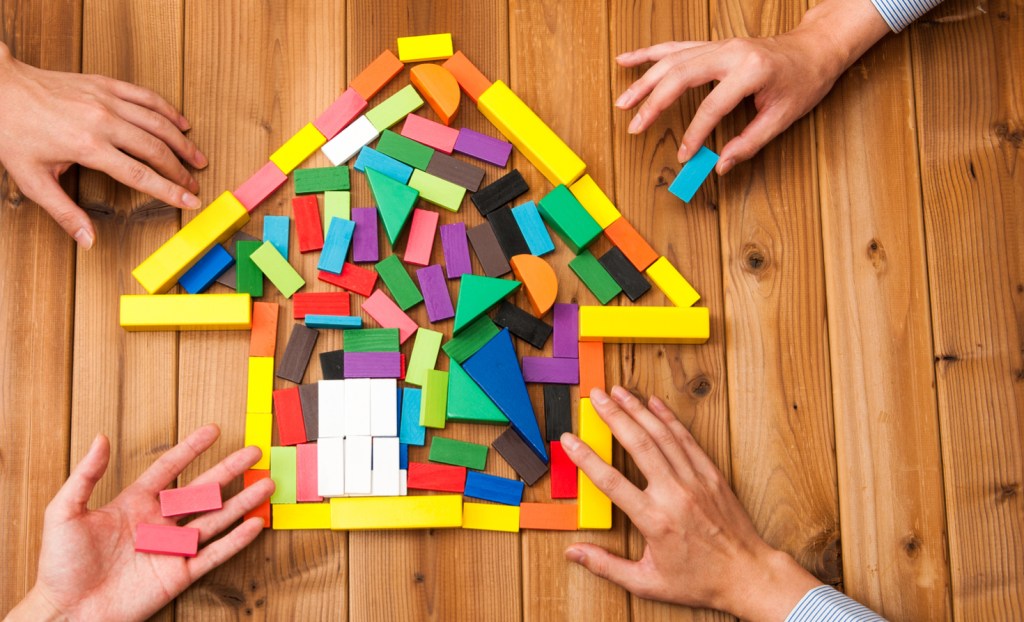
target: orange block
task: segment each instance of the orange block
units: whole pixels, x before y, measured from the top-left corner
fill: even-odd
[[[658,254],[624,217],[620,217],[604,229],[604,234],[615,246],[619,248],[636,268],[642,272],[659,258]]]
[[[526,529],[578,531],[577,504],[536,503],[525,503],[520,504],[520,529]]]
[[[552,307],[557,296],[558,284],[557,277],[551,265],[547,261],[532,255],[522,254],[511,257],[510,264],[517,280],[522,282],[535,315],[539,318],[544,316]]]
[[[391,50],[386,49],[357,76],[351,82],[349,86],[355,90],[364,100],[368,101],[399,73],[405,66]]]
[[[250,348],[250,357],[274,357],[276,348],[279,307],[278,303],[256,302],[253,304]]]
[[[459,50],[441,65],[453,75],[464,92],[475,102],[492,84],[466,56]]]
[[[589,397],[591,389],[596,387],[606,391],[604,356],[604,342],[596,342],[579,342],[579,388],[581,397]]]
[[[247,520],[253,517],[259,517],[263,519],[265,529],[271,527],[271,515],[270,502],[269,499],[246,514],[243,519]],[[243,475],[244,487],[250,487],[262,479],[266,479],[270,478],[270,470],[263,470],[251,469],[245,471]]]
[[[445,68],[436,64],[418,64],[410,72],[411,82],[445,125],[449,125],[458,110],[461,98],[461,93],[455,77]]]

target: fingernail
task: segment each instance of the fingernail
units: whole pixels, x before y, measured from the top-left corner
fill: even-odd
[[[681,164],[686,162],[689,158],[688,150],[685,144],[680,146],[678,154],[678,159]]]
[[[630,89],[625,90],[615,102],[614,106],[621,108],[625,106],[632,98],[632,93]]]
[[[630,124],[627,131],[631,134],[635,134],[639,132],[640,127],[642,123],[642,119],[640,114],[637,114],[633,119]]]
[[[594,404],[601,405],[606,404],[609,400],[607,393],[601,389],[597,387],[591,389],[590,396],[591,402]]]
[[[573,433],[566,432],[561,435],[560,439],[563,449],[570,451],[574,451],[579,448],[580,440]]]
[[[202,152],[197,149],[195,154],[196,164],[199,168],[205,168],[209,162],[207,157]]]
[[[87,229],[83,227],[75,233],[74,238],[82,250],[89,250],[93,246],[94,238],[91,232]]]
[[[719,172],[720,175],[723,175],[730,171],[735,165],[735,159],[729,158],[722,162]]]
[[[576,548],[572,548],[567,549],[565,553],[565,557],[570,561],[578,564],[582,564],[585,560],[585,556],[584,552]]]
[[[191,126],[187,119],[182,115],[179,115],[179,125],[182,129],[184,131],[191,129]]]
[[[625,399],[631,396],[631,395],[627,390],[620,386],[617,385],[613,387],[611,392],[614,397],[620,400]]]
[[[198,198],[194,194],[186,192],[182,194],[182,204],[191,209],[195,209],[200,207],[200,202]]]

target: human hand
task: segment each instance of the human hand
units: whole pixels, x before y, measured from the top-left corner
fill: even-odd
[[[107,469],[110,449],[108,439],[100,434],[46,509],[37,581],[25,600],[9,615],[9,620],[29,619],[140,620],[149,617],[203,575],[235,555],[262,532],[263,522],[259,517],[246,520],[218,540],[210,541],[272,495],[274,485],[268,477],[224,501],[222,509],[197,516],[186,524],[199,529],[201,549],[195,558],[138,553],[134,549],[135,528],[138,523],[177,524],[176,518],[162,518],[158,496],[194,460],[216,441],[220,430],[212,424],[199,429],[164,454],[133,483],[108,504],[93,511],[86,507],[94,487]],[[236,451],[193,480],[192,484],[216,482],[224,487],[259,460],[260,450],[252,446]]]
[[[611,554],[594,544],[575,543],[566,550],[566,558],[642,597],[685,605],[718,609],[744,619],[784,619],[806,592],[820,583],[789,556],[771,548],[759,535],[723,476],[671,410],[657,396],[650,399],[648,408],[622,387],[613,388],[612,398],[597,388],[590,393],[592,405],[630,455],[648,482],[642,491],[572,434],[563,434],[561,441],[568,455],[611,500],[624,511],[647,541],[642,558],[634,562]]]
[[[83,249],[90,249],[95,239],[95,231],[88,216],[64,191],[58,183],[59,176],[75,163],[104,172],[120,182],[175,207],[192,209],[200,207],[197,183],[178,158],[197,168],[206,167],[207,159],[183,133],[190,127],[188,121],[160,96],[148,89],[102,76],[41,70],[16,60],[5,45],[0,44],[0,161],[23,193],[46,210]]]

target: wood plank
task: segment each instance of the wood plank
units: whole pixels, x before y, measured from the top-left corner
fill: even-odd
[[[887,38],[845,74],[816,112],[820,193],[825,265],[841,517],[844,585],[847,594],[891,619],[943,619],[949,617],[949,570],[945,552],[945,527],[928,300],[928,289],[915,127],[906,121],[914,114],[912,72],[907,34]]]
[[[34,584],[45,506],[67,477],[70,428],[71,334],[75,260],[75,244],[47,213],[22,195],[5,171],[0,171],[3,180],[0,201],[0,351],[4,352],[3,377],[0,392],[0,437],[4,438],[0,468],[0,496],[7,502],[7,515],[0,529],[0,557],[5,560],[4,580],[0,581],[0,611],[9,611]],[[80,70],[81,0],[66,0],[48,3],[0,2],[0,39],[6,43],[15,58],[34,66],[61,71]],[[77,193],[75,172],[65,175],[64,186],[74,199]]]
[[[912,45],[932,309],[935,372],[940,421],[954,616],[957,620],[1024,618],[1024,504],[1020,503],[1024,455],[1024,229],[1020,205],[1024,204],[1024,87],[1018,70],[1024,60],[1024,6],[1019,2],[1000,0],[982,6],[964,1],[950,2],[912,28]]]

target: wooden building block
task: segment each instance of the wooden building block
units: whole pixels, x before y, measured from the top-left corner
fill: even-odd
[[[602,305],[606,304],[615,298],[622,290],[618,283],[614,280],[604,267],[588,250],[584,250],[569,262],[569,267],[580,279]]]
[[[333,166],[329,167],[295,169],[294,174],[294,190],[297,195],[335,191],[350,190],[350,172],[348,166]]]
[[[500,504],[517,506],[521,503],[524,490],[524,482],[470,470],[467,474],[466,485],[463,496],[489,501]]]
[[[454,317],[454,308],[442,267],[438,264],[434,264],[420,269],[416,273],[427,311],[429,322],[434,323]]]
[[[248,357],[247,409],[247,413],[272,413],[273,372],[274,357]]]
[[[399,378],[401,374],[401,354],[397,352],[345,352],[344,357],[345,378]]]
[[[527,244],[530,254],[537,256],[541,256],[554,251],[554,244],[533,201],[529,201],[512,209],[512,213]]]
[[[553,307],[554,336],[553,351],[553,356],[561,358],[570,358],[578,356],[579,327],[579,306],[574,303],[556,303]]]
[[[282,216],[265,215],[263,221],[263,241],[271,243],[287,261],[289,255],[290,217]]]
[[[273,357],[276,351],[277,327],[279,312],[279,307],[278,303],[254,302],[252,310],[252,320],[249,357]]]
[[[296,446],[296,500],[301,503],[319,502],[324,500],[318,492],[318,445],[314,443],[303,443]]]
[[[366,329],[346,332],[344,346],[345,350],[349,352],[398,352],[400,347],[400,335],[397,328],[382,328],[378,329]]]
[[[366,168],[375,170],[391,178],[400,183],[407,184],[413,171],[412,167],[368,146],[364,146],[360,151],[354,166],[356,171],[365,173]]]
[[[269,499],[244,515],[243,520],[247,520],[256,517],[263,519],[264,529],[271,527],[271,512]],[[243,474],[244,487],[247,488],[254,485],[262,479],[270,479],[270,473],[268,469],[248,469]]]
[[[400,443],[406,445],[423,446],[425,442],[425,428],[419,424],[422,393],[420,389],[405,387],[403,391],[399,437]]]
[[[409,182],[409,187],[418,190],[420,198],[432,204],[452,212],[458,212],[467,190],[463,187],[420,170],[414,170]]]
[[[435,153],[429,162],[426,172],[434,176],[448,181],[464,188],[471,192],[477,192],[485,175],[484,169],[468,163],[443,153]]]
[[[354,208],[351,213],[355,228],[352,244],[352,262],[375,262],[379,260],[378,220],[377,209],[373,207],[366,208]]]
[[[402,37],[397,38],[398,55],[400,60],[406,63],[428,61],[446,59],[452,55],[453,51],[452,37],[450,33]]]
[[[526,444],[515,430],[510,427],[492,442],[492,446],[524,481],[528,485],[533,486],[548,470],[546,464],[539,459],[534,451]]]
[[[486,275],[490,277],[499,277],[511,272],[511,268],[489,223],[483,223],[468,230],[467,236]]]
[[[274,417],[277,425],[279,444],[284,445],[295,445],[306,442],[306,434],[299,395],[298,387],[290,387],[283,389],[273,391]]]
[[[629,299],[634,302],[651,289],[651,285],[618,248],[613,247],[602,256],[598,261],[606,271],[619,286]]]
[[[709,337],[709,312],[707,308],[699,307],[607,307],[585,306],[580,308],[580,341],[602,341],[606,343],[662,343],[703,344]]]
[[[127,331],[242,330],[248,330],[251,326],[251,297],[247,294],[174,294],[161,296],[139,295],[121,295],[119,325]]]
[[[430,463],[410,462],[408,466],[408,480],[407,484],[409,489],[461,493],[464,489],[467,476],[467,467]]]
[[[462,222],[458,222],[440,226],[440,235],[445,263],[446,273],[448,279],[460,278],[463,274],[473,273],[466,234],[466,225]]]
[[[493,321],[499,326],[509,329],[512,335],[531,344],[534,348],[542,349],[552,333],[552,327],[546,323],[507,301],[502,301]]]
[[[251,254],[251,259],[265,276],[273,283],[285,298],[289,298],[299,289],[305,285],[305,281],[291,265],[286,261],[271,243],[264,243]]]
[[[636,268],[642,271],[646,269],[660,257],[646,241],[625,218],[619,218],[605,228],[604,235],[615,247],[619,248]]]
[[[305,374],[314,347],[320,331],[297,323],[293,325],[288,342],[276,373],[277,377],[299,384]]]
[[[547,314],[554,304],[557,297],[558,285],[557,277],[551,264],[535,256],[528,254],[520,254],[510,257],[510,264],[517,279],[521,281],[526,292],[535,316],[539,318]]]
[[[170,525],[140,523],[136,525],[134,546],[136,552],[159,554],[183,557],[193,557],[197,555],[200,531],[196,528]]]
[[[438,429],[444,429],[447,406],[448,372],[430,369],[426,371],[422,387],[420,410],[420,426]]]
[[[371,496],[396,497],[401,494],[401,471],[397,469],[393,469],[381,471],[374,469],[371,473]]]
[[[505,206],[491,212],[486,217],[505,256],[510,259],[517,255],[529,256],[529,248],[509,207]]]
[[[239,240],[236,245],[236,289],[239,294],[248,294],[254,297],[263,297],[264,277],[262,272],[251,259],[251,255],[264,243],[259,240]]]
[[[399,329],[400,342],[403,343],[418,329],[418,325],[396,305],[394,301],[381,290],[377,290],[363,302],[362,310],[379,323],[383,328],[395,328]]]
[[[349,87],[318,117],[313,121],[313,125],[329,140],[334,137],[365,111],[368,105],[367,101],[356,89]]]
[[[270,451],[272,440],[272,415],[268,412],[248,412],[245,418],[244,446],[256,446],[262,451],[260,459],[251,467],[257,469],[270,469]]]
[[[455,336],[444,345],[443,349],[450,359],[460,364],[476,352],[501,331],[488,316],[482,315],[476,320],[469,324],[460,334]]]
[[[324,243],[323,232],[317,199],[313,196],[303,196],[292,199],[293,216],[295,220],[295,228],[300,252],[305,253],[322,249]]]
[[[372,379],[370,383],[370,428],[371,434],[374,438],[372,469],[378,470],[389,468],[395,470],[399,470],[398,407],[398,393],[396,379]]]
[[[403,136],[446,154],[451,154],[454,148],[460,131],[415,114],[409,114],[405,119],[401,132]]]
[[[305,319],[305,325],[309,328],[343,330],[358,329],[362,327],[362,318],[359,316],[344,316],[334,315],[308,314]]]
[[[378,132],[391,127],[419,108],[425,103],[412,85],[408,85],[395,93],[367,112],[365,116]]]
[[[275,484],[275,490],[270,499],[271,504],[296,503],[296,475],[297,453],[295,447],[276,447],[271,447],[271,477]]]
[[[336,380],[321,380],[318,384],[318,437],[321,441],[326,438],[341,438],[345,436],[346,430],[345,420],[346,390],[346,381],[342,379]]]
[[[219,276],[234,264],[234,259],[222,245],[216,244],[182,275],[178,283],[188,294],[198,294],[207,290]]]
[[[576,499],[578,494],[578,484],[577,467],[569,458],[562,446],[560,441],[552,441],[550,445],[551,461],[551,485],[550,490],[552,499]]]
[[[463,507],[463,529],[519,533],[520,511],[519,506],[500,505],[464,502]]]
[[[582,471],[578,471],[578,524],[580,529],[610,529],[612,521],[611,501]],[[608,427],[595,411],[588,398],[581,398],[579,419],[580,439],[592,448],[595,453],[607,463],[612,464],[612,435]]]
[[[523,378],[528,383],[575,385],[579,384],[579,361],[575,358],[561,358],[526,356],[522,359]]]
[[[665,257],[660,257],[647,268],[645,273],[673,304],[679,307],[691,307],[700,299],[700,295]]]
[[[371,394],[371,384],[369,379],[349,379],[345,380],[344,399],[342,410],[344,433],[346,437],[362,436],[369,437],[371,433],[370,406]],[[366,468],[371,468],[368,461]]]
[[[426,170],[431,162],[434,155],[434,150],[427,146],[390,130],[381,131],[380,139],[377,145],[377,151],[407,165],[420,170]]]
[[[518,169],[514,169],[502,177],[474,193],[471,198],[481,215],[486,217],[489,213],[501,207],[509,204],[528,191],[529,188]]]
[[[321,375],[324,380],[337,380],[345,378],[344,371],[344,350],[334,350],[336,351],[321,352],[319,356],[321,368]]]
[[[223,507],[220,484],[216,481],[205,484],[195,484],[183,487],[162,490],[159,494],[159,498],[162,517],[174,517],[218,510]]]
[[[480,276],[466,273],[461,279],[460,288],[453,331],[456,335],[478,318],[515,291],[522,284],[518,281]]]
[[[319,398],[318,383],[312,383],[310,384],[304,384],[299,386],[300,403],[306,435],[307,442],[312,442],[317,440],[319,436],[319,410],[318,406]]]
[[[389,242],[394,245],[406,222],[419,196],[419,191],[404,184],[398,182],[372,169],[367,169],[367,178],[378,208]]]
[[[422,266],[429,264],[437,229],[439,216],[436,212],[414,208],[405,250],[404,261],[411,264]]]
[[[236,198],[250,213],[276,190],[287,181],[287,176],[273,161],[269,161],[255,173],[232,193]]]
[[[324,271],[318,271],[318,279],[345,289],[363,296],[368,296],[373,292],[378,276],[375,270],[362,268],[351,263],[345,263],[340,276]]]
[[[520,508],[520,529],[567,531],[574,531],[578,529],[577,505],[573,504],[535,503],[521,503]]]
[[[685,202],[689,203],[699,188],[712,171],[719,160],[719,156],[707,148],[702,146],[698,152],[688,161],[684,164],[680,172],[669,187],[669,192],[673,194]]]
[[[372,491],[372,436],[353,436],[349,435],[345,439],[344,459],[345,463],[345,495],[369,495]]]
[[[231,290],[238,290],[237,273],[237,262],[238,264],[237,245],[237,241],[258,241],[258,239],[242,231],[236,231],[224,244],[225,248],[232,257],[235,262],[215,280]],[[237,293],[253,293],[246,291],[241,291]],[[262,295],[261,289],[258,295]],[[257,271],[253,265],[252,269]]]
[[[452,359],[449,363],[449,374],[447,412],[446,419],[457,422],[478,423],[501,425],[508,425],[508,419],[494,403],[466,373],[459,364]]]
[[[404,65],[389,49],[385,50],[349,83],[349,87],[358,93],[364,100],[368,101],[386,85],[403,69]]]
[[[337,218],[348,220],[352,220],[351,211],[351,191],[326,191],[324,195],[322,218],[323,230],[326,239],[330,232],[329,226],[332,219]]]
[[[543,219],[559,236],[574,253],[578,255],[592,243],[601,233],[602,229],[564,185],[559,185],[539,200],[539,210]]]
[[[431,440],[429,459],[432,462],[461,466],[471,469],[480,470],[485,469],[488,450],[488,446],[437,436],[433,436]],[[445,378],[445,391],[447,386],[447,378]]]
[[[503,168],[506,167],[512,150],[512,144],[507,142],[475,131],[465,127],[460,129],[457,140],[454,144],[454,150],[460,153]]]
[[[328,235],[324,243],[324,247],[317,266],[318,270],[339,275],[342,271],[350,248],[356,224],[352,221],[339,218],[334,218],[330,227]]]
[[[402,497],[338,498],[331,500],[332,522],[332,529],[339,530],[411,529],[456,528],[462,525],[462,495],[419,495]]]
[[[292,504],[275,504],[272,509],[274,530],[314,530],[331,529],[331,512],[329,503],[296,503]]]
[[[573,432],[569,386],[565,385],[548,384],[543,387],[544,400],[544,407],[546,430],[546,439],[550,442],[559,441],[563,433]]]
[[[337,497],[345,494],[345,457],[344,453],[345,439],[341,437],[333,437],[327,438],[321,437],[317,443],[317,494],[322,497]]]
[[[603,230],[616,220],[621,218],[621,214],[601,188],[596,183],[589,174],[586,174],[570,186],[570,190],[575,197],[588,213]]]
[[[397,255],[390,255],[378,263],[375,268],[377,273],[394,298],[399,307],[404,311],[422,302],[423,296],[409,275],[406,269]]]
[[[442,64],[456,79],[460,87],[473,101],[477,102],[480,96],[491,86],[491,82],[484,75],[461,51],[456,51],[451,57]]]
[[[292,300],[293,308],[293,319],[303,319],[308,315],[349,315],[351,311],[350,295],[346,292],[302,292],[294,295]]]
[[[357,118],[336,136],[326,143],[321,149],[323,153],[334,166],[341,166],[353,158],[364,147],[378,138],[380,132],[365,115]]]
[[[301,129],[268,158],[285,174],[289,174],[318,149],[325,144],[327,138],[311,123],[306,125]]]
[[[595,341],[591,342],[580,342],[578,346],[579,358],[579,370],[580,374],[579,391],[581,396],[589,396],[592,389],[597,388],[602,390],[606,389],[605,375],[604,346],[603,342]]]
[[[405,377],[405,381],[409,384],[421,386],[425,381],[427,371],[435,368],[443,335],[442,333],[421,327],[417,330],[412,352]]]
[[[582,160],[503,82],[498,79],[478,98],[477,105],[483,114],[553,185],[574,183],[584,172],[586,167]]]

